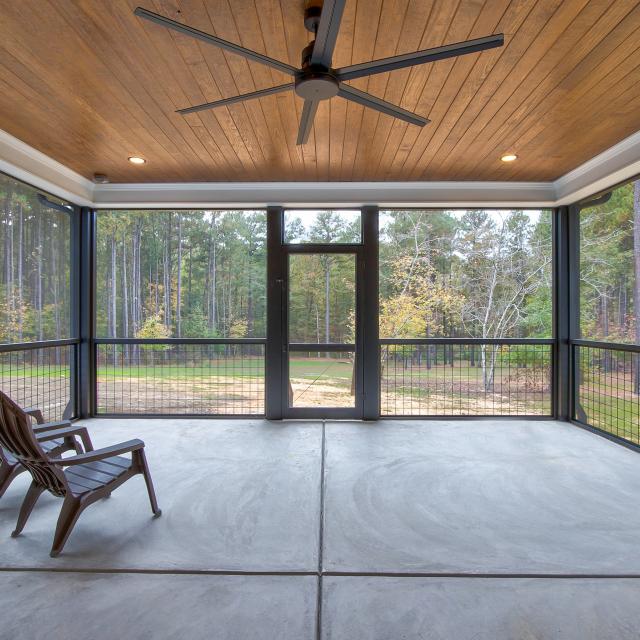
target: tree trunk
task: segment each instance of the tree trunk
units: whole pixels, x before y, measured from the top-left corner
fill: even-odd
[[[178,212],[178,242],[177,265],[177,293],[176,308],[176,334],[178,338],[181,337],[181,327],[182,313],[181,315],[182,297],[182,214]]]
[[[634,269],[635,273],[634,290],[635,339],[636,344],[640,346],[640,181],[634,182]],[[634,391],[636,395],[640,395],[640,354],[636,354],[635,359],[635,364]]]
[[[19,205],[18,228],[18,271],[17,275],[18,295],[18,341],[23,342],[23,318],[24,314],[23,301],[23,261],[24,253],[23,249],[24,239],[24,215],[22,202]]]
[[[123,336],[126,338],[130,337],[129,332],[128,293],[127,259],[126,240],[126,236],[123,235],[122,258],[122,324]],[[124,363],[128,365],[128,345],[123,345],[124,357]]]

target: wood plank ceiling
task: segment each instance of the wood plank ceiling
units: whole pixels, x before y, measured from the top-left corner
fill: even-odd
[[[333,64],[337,67],[503,31],[505,47],[356,81],[351,84],[432,119],[422,130],[338,98],[322,102],[308,144],[299,148],[294,144],[303,102],[291,92],[225,108],[182,116],[175,109],[290,81],[280,73],[138,19],[132,14],[136,4],[300,67],[300,52],[310,38],[302,24],[303,0],[7,0],[1,2],[0,41],[0,127],[85,176],[105,172],[113,182],[363,180],[553,180],[640,128],[640,1],[633,0],[348,0]],[[508,165],[498,159],[506,151],[518,153],[518,161]],[[128,155],[141,155],[149,161],[143,167],[127,163]]]

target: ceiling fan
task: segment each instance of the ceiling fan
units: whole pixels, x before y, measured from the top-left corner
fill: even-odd
[[[187,114],[291,90],[305,100],[296,143],[301,146],[307,142],[319,102],[338,96],[418,126],[423,126],[428,123],[428,119],[349,85],[345,81],[498,47],[504,44],[504,34],[497,34],[419,51],[352,65],[336,69],[332,68],[332,57],[346,0],[307,1],[304,16],[304,23],[307,30],[314,34],[315,39],[302,50],[302,67],[298,69],[288,64],[139,7],[134,10],[135,15],[165,27],[237,54],[255,62],[266,65],[293,77],[293,82],[178,110],[179,114]]]

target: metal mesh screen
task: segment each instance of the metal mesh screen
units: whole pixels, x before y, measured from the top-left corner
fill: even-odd
[[[381,348],[381,414],[393,416],[430,416],[503,415],[507,416],[536,415],[546,416],[552,414],[552,357],[551,344],[487,345],[445,344],[425,344],[403,345],[383,344]]]
[[[97,349],[97,412],[101,414],[177,414],[264,415],[264,344],[214,344],[148,345],[98,344]]]
[[[578,393],[575,417],[580,421],[637,444],[640,444],[640,353],[595,347],[575,346],[578,372]]]
[[[25,408],[31,407],[40,408],[46,421],[53,421],[72,416],[73,412],[71,405],[71,383],[70,364],[73,360],[74,346],[63,346],[41,348],[0,353],[0,388],[18,404]]]

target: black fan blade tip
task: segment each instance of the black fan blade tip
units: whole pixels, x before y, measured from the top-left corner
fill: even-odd
[[[288,64],[242,46],[202,31],[190,26],[138,6],[134,11],[135,15],[163,27],[218,47],[241,56],[247,59],[273,68],[288,75],[293,76],[297,74],[298,70],[294,67]]]
[[[318,105],[318,101],[310,100],[305,100],[303,110],[300,121],[296,145],[303,145],[307,143],[317,110]]]
[[[336,72],[340,81],[346,81],[414,66],[483,51],[504,46],[504,34],[500,33],[423,50],[357,64],[338,69]]]
[[[293,82],[281,85],[267,88],[218,100],[176,110],[175,112],[181,115],[185,115],[197,112],[238,103],[245,101],[259,98],[284,92],[293,89],[295,85]]]

